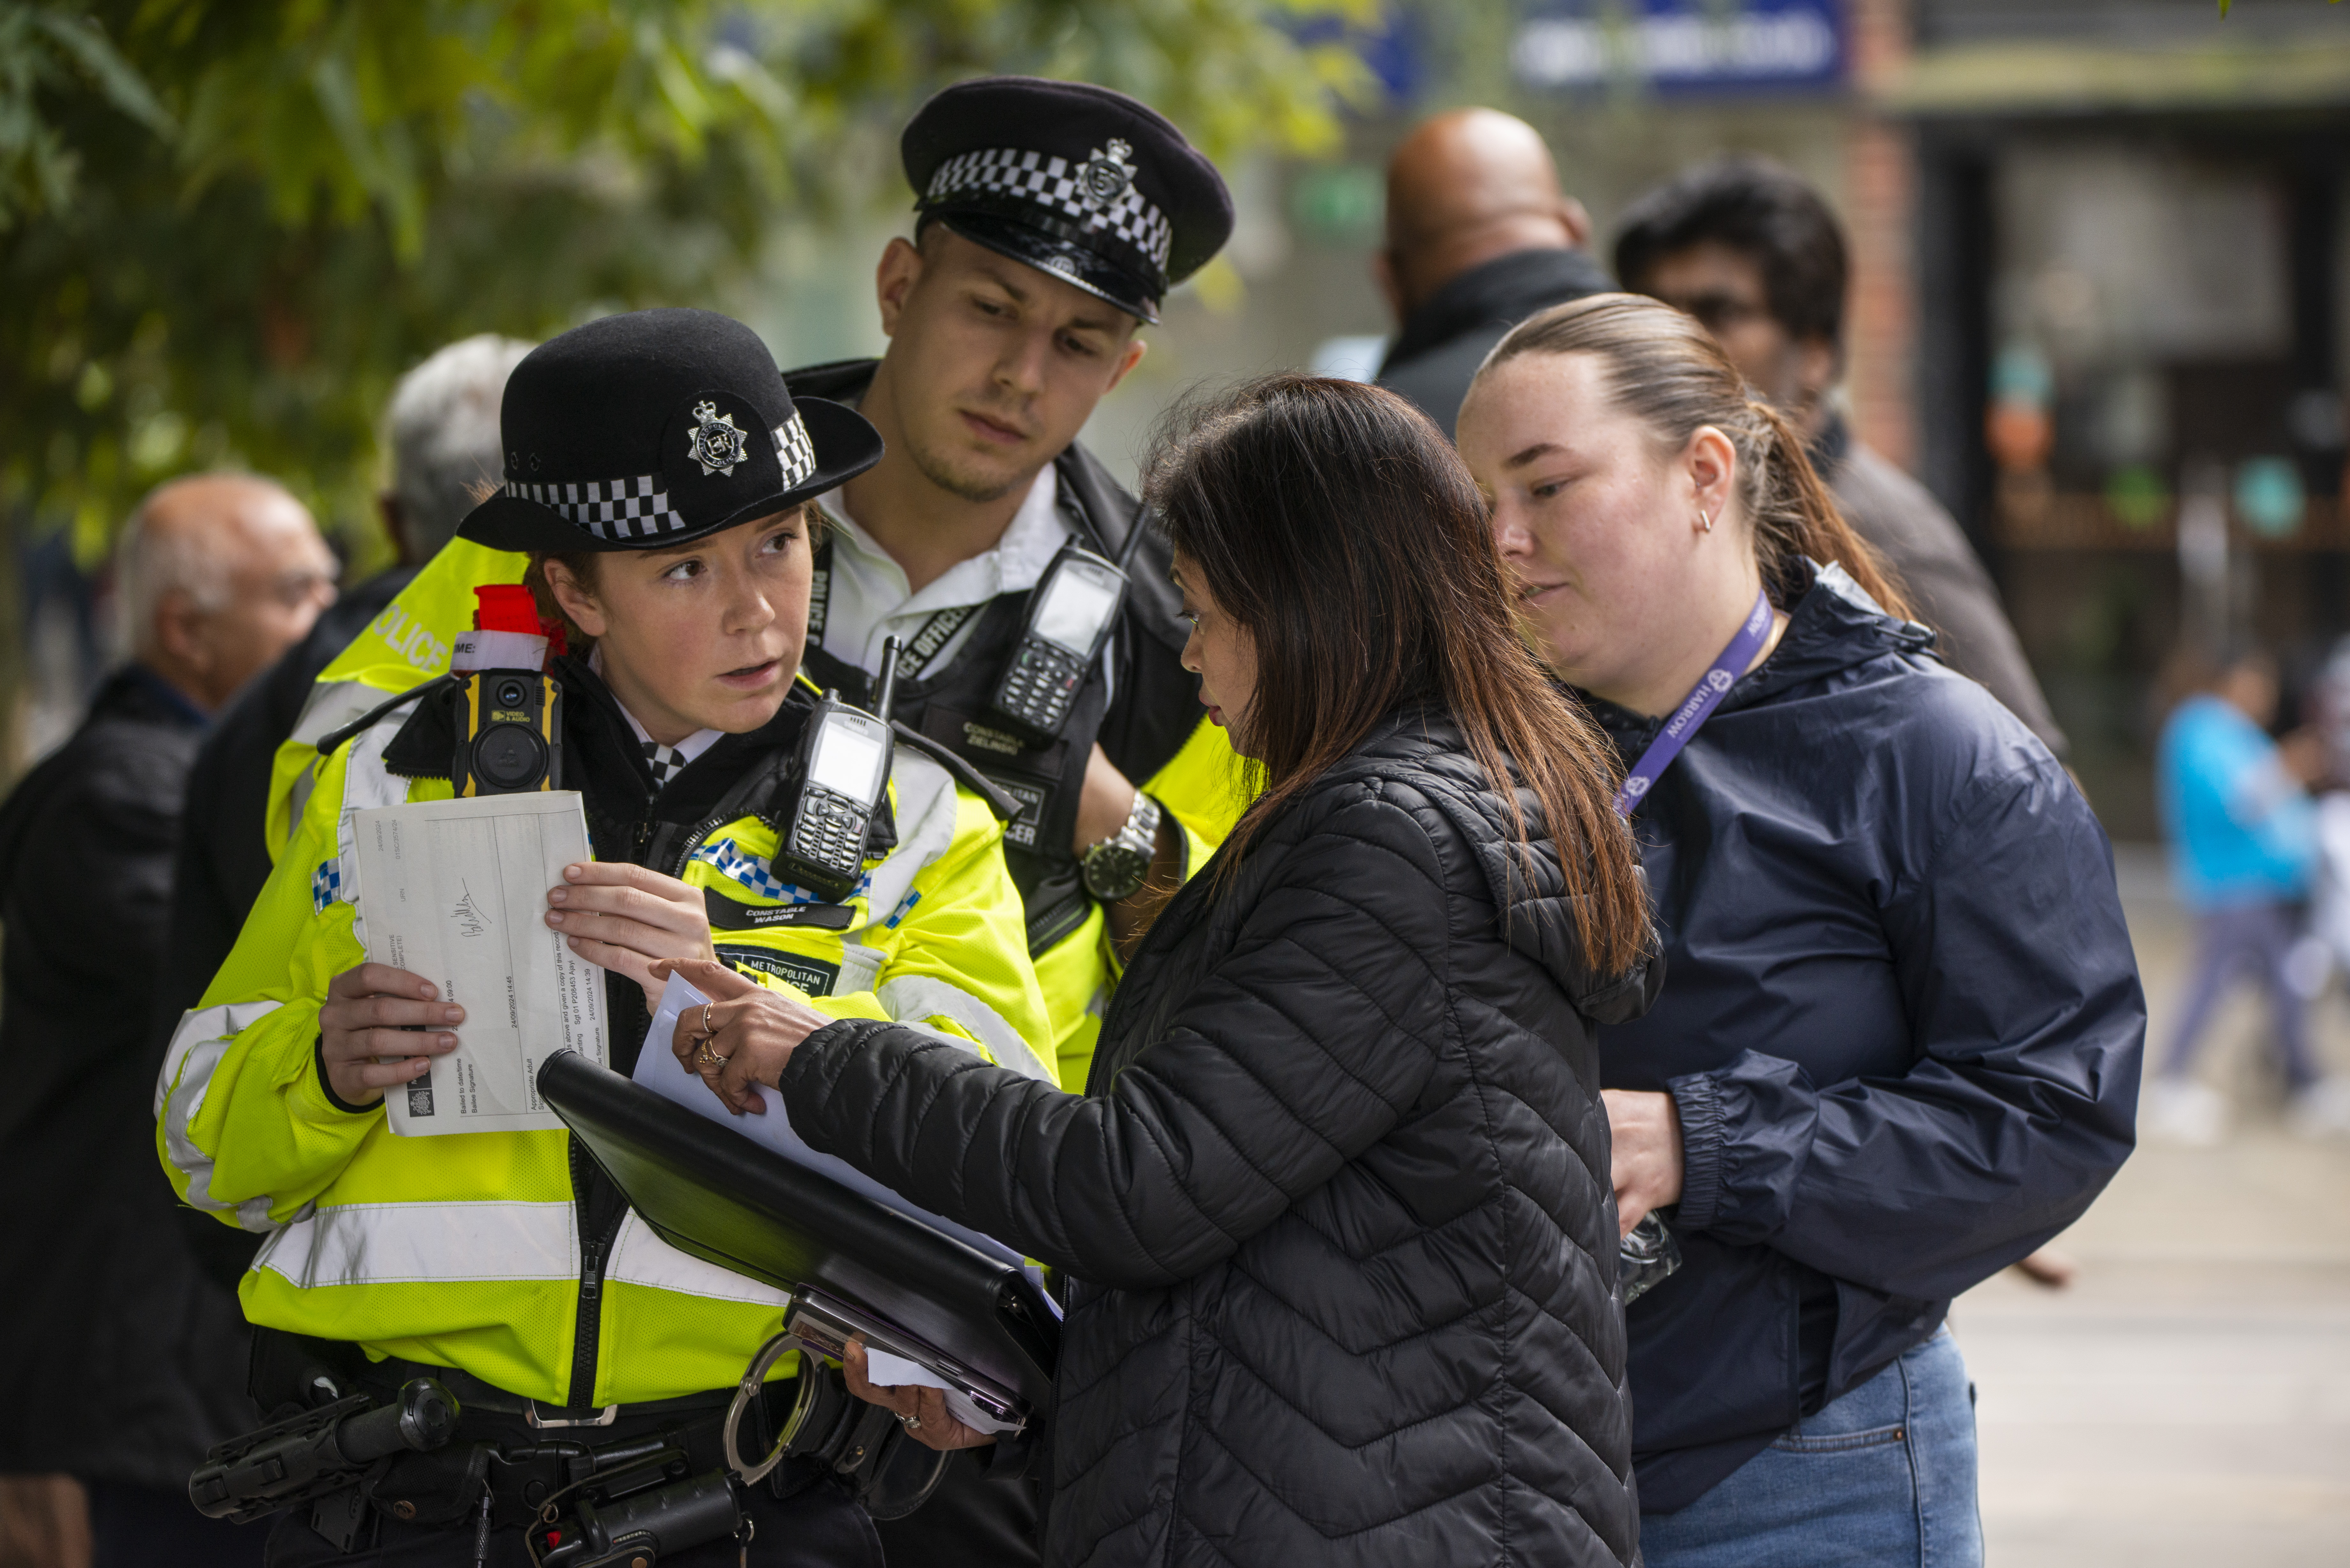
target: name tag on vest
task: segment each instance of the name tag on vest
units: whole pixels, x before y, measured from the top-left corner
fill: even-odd
[[[713,929],[724,930],[753,930],[783,928],[810,929],[838,931],[849,929],[855,919],[852,909],[843,906],[819,903],[764,906],[744,905],[713,889],[705,888],[705,913]]]

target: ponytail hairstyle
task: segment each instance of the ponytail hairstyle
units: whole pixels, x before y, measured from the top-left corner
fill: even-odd
[[[1711,426],[1721,431],[1736,451],[1742,512],[1752,526],[1755,556],[1766,589],[1778,608],[1789,608],[1803,587],[1796,558],[1839,565],[1888,615],[1912,618],[1911,604],[1891,566],[1846,522],[1812,464],[1801,436],[1777,410],[1753,396],[1714,338],[1696,319],[1658,300],[1626,293],[1587,296],[1544,310],[1511,330],[1477,372],[1480,382],[1503,363],[1531,354],[1587,354],[1599,359],[1609,392],[1617,404],[1647,424],[1663,449],[1678,453],[1699,429]]]
[[[1253,835],[1399,710],[1422,701],[1448,714],[1507,813],[1521,854],[1537,832],[1552,840],[1581,925],[1583,954],[1599,973],[1623,973],[1641,957],[1649,922],[1629,836],[1611,805],[1620,770],[1607,737],[1555,688],[1517,633],[1507,580],[1474,481],[1450,443],[1416,409],[1392,393],[1361,383],[1285,373],[1174,411],[1146,467],[1145,500],[1169,534],[1180,564],[1252,639],[1257,675],[1242,739],[1255,801],[1225,840],[1217,875],[1231,876]],[[1519,788],[1539,802],[1541,822],[1527,822]]]

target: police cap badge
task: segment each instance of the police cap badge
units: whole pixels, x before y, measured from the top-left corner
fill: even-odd
[[[809,501],[873,465],[883,451],[880,437],[859,414],[832,402],[790,396],[764,343],[748,327],[721,314],[693,309],[660,309],[607,317],[552,338],[522,359],[506,384],[501,411],[505,483],[466,517],[459,535],[496,549],[543,552],[656,549],[681,544]]]
[[[965,238],[1061,277],[1146,321],[1154,321],[1165,293],[1210,260],[1232,233],[1233,216],[1230,195],[1215,169],[1168,119],[1126,95],[1086,83],[997,76],[962,83],[938,93],[917,113],[900,140],[904,167],[924,222],[940,221]]]

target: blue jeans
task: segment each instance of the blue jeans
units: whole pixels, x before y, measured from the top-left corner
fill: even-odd
[[[1919,1568],[1981,1568],[1983,1551],[1977,1503],[1977,1453],[1972,1390],[1958,1347],[1946,1326],[1866,1383],[1807,1417],[1685,1510],[1642,1518],[1641,1549],[1648,1568],[1826,1568],[1837,1564],[1916,1564]]]

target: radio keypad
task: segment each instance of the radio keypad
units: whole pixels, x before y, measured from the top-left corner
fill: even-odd
[[[1085,662],[1077,656],[1040,639],[1026,639],[1003,681],[996,703],[999,708],[1044,730],[1058,730],[1082,681]]]
[[[860,866],[868,814],[855,802],[835,793],[812,784],[806,788],[792,846],[794,855],[813,866],[853,877]]]

